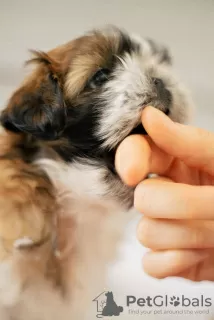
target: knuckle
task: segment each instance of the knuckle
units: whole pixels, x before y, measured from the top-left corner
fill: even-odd
[[[152,235],[152,223],[150,220],[150,219],[144,217],[141,221],[138,226],[137,233],[137,237],[139,241],[144,247],[151,248],[153,247],[153,241],[154,237]]]
[[[195,229],[192,233],[192,240],[193,246],[194,248],[198,248],[199,249],[204,247],[205,243],[205,237],[204,230],[201,228],[199,227]]]
[[[143,187],[143,183],[141,181],[140,185],[139,183],[135,189],[134,196],[134,206],[138,211],[143,212],[144,207],[144,203],[146,199],[146,188]]]
[[[175,252],[170,252],[169,258],[168,261],[168,265],[170,265],[171,266],[171,270],[176,269],[176,268],[184,263],[184,256],[182,251],[173,251]]]

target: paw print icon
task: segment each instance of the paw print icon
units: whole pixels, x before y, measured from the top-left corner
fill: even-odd
[[[179,297],[173,296],[171,297],[170,298],[170,302],[169,303],[174,306],[176,307],[180,305],[180,301]]]

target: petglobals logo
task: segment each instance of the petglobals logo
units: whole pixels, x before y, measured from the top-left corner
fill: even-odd
[[[184,295],[180,296],[172,296],[164,295],[166,296],[160,295],[158,295],[153,297],[149,296],[143,298],[138,298],[134,296],[127,296],[126,299],[126,303],[127,307],[137,307],[170,307],[179,307],[177,306],[184,307],[211,307],[212,305],[212,299],[210,298],[205,297],[202,295],[198,297],[189,298]]]
[[[160,295],[139,297],[132,295],[124,296],[122,303],[118,304],[117,299],[112,291],[105,291],[100,293],[97,297],[93,299],[94,304],[96,307],[96,318],[113,317],[111,316],[118,317],[122,314],[128,314],[133,316],[158,315],[162,314],[163,315],[202,315],[209,314],[209,308],[213,305],[211,297],[206,297],[203,295],[196,297],[188,297],[184,294],[180,295]]]

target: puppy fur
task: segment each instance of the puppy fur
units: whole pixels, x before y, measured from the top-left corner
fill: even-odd
[[[145,130],[140,123],[141,113],[144,107],[151,105],[168,114],[174,121],[185,122],[188,117],[191,101],[188,93],[174,75],[170,55],[166,48],[152,40],[142,39],[135,35],[131,35],[115,27],[107,27],[103,29],[90,32],[81,37],[47,52],[33,51],[33,58],[28,62],[34,65],[34,70],[10,99],[1,116],[1,123],[5,130],[1,136],[0,166],[1,170],[0,187],[0,234],[1,238],[0,255],[0,319],[8,320],[88,319],[87,314],[92,300],[104,287],[107,266],[115,257],[118,242],[122,236],[124,227],[131,216],[130,210],[133,202],[133,189],[124,185],[116,173],[114,165],[115,149],[126,136],[136,133],[144,134]]]

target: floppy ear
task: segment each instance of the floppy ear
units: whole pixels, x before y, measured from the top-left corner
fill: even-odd
[[[39,67],[31,77],[28,82],[15,92],[11,98],[7,107],[2,113],[1,120],[2,125],[8,130],[15,132],[23,132],[31,134],[37,138],[45,140],[55,140],[60,137],[65,127],[66,121],[66,109],[59,81],[53,72],[54,67],[51,60],[49,58],[45,53],[39,53],[37,58],[33,58],[33,62],[38,62],[42,64]]]
[[[171,54],[166,46],[159,43],[154,40],[150,39],[147,38],[147,41],[150,47],[152,54],[154,55],[158,58],[159,62],[159,63],[163,63],[171,65],[172,63],[172,59]]]

